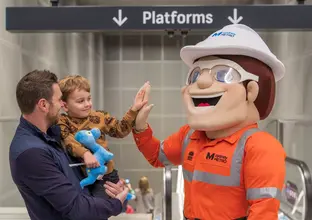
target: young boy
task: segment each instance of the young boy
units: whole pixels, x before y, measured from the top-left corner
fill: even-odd
[[[144,86],[140,89],[135,98],[133,106],[129,109],[120,121],[113,117],[107,112],[98,110],[96,111],[92,109],[92,104],[90,92],[90,85],[87,79],[78,75],[70,75],[59,81],[60,88],[63,94],[62,99],[64,106],[63,108],[66,113],[60,115],[58,123],[61,129],[61,134],[64,146],[72,156],[84,162],[87,167],[94,168],[99,166],[99,163],[90,151],[74,139],[75,133],[80,130],[90,130],[96,127],[101,130],[101,136],[96,142],[108,150],[107,143],[105,136],[106,135],[117,138],[122,138],[128,135],[131,131],[138,111],[145,103],[143,100],[144,96]],[[94,196],[103,197],[107,197],[103,184],[108,180],[114,183],[119,181],[118,173],[116,169],[114,169],[114,161],[109,161],[106,165],[108,169],[102,179],[96,181],[90,188],[91,191]],[[84,165],[83,168],[83,172],[85,173]]]

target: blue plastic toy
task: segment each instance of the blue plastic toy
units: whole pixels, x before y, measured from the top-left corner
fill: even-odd
[[[105,149],[95,141],[100,137],[101,133],[99,129],[98,128],[94,128],[91,130],[82,130],[76,133],[75,138],[75,140],[82,144],[83,145],[91,151],[98,161],[100,165],[99,167],[93,168],[86,168],[86,172],[88,176],[85,179],[81,180],[80,184],[81,188],[83,188],[88,185],[93,184],[100,175],[104,175],[106,173],[107,169],[107,168],[104,164],[113,159],[113,154]]]
[[[136,198],[135,193],[135,192],[132,188],[130,182],[130,180],[129,179],[125,179],[125,183],[128,188],[129,188],[129,192],[126,197],[126,200],[132,200]]]
[[[129,192],[126,197],[126,200],[129,201],[135,199],[136,197],[134,194]]]

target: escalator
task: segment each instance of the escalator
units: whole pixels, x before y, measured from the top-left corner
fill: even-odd
[[[286,160],[286,175],[284,187],[280,198],[281,204],[280,202],[279,220],[312,220],[312,185],[311,174],[308,167],[305,162],[287,157]],[[172,190],[172,167],[166,167],[164,170],[164,193],[160,197],[162,201],[161,203],[161,207],[155,209],[154,220],[183,220],[183,180],[181,176],[182,170],[180,165],[178,169],[177,185],[175,193]]]
[[[311,173],[310,173],[307,165],[302,161],[291,158],[286,158],[286,179],[283,191],[281,197],[280,211],[279,215],[279,219],[284,220],[312,220],[312,186]]]

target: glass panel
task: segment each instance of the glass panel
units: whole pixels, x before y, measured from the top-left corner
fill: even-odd
[[[288,157],[303,161],[307,164],[310,170],[312,170],[312,159],[311,161],[312,147],[311,145],[312,141],[312,135],[311,137],[312,129],[312,122],[308,120],[303,119],[293,120],[282,121],[282,126],[280,126],[282,133],[281,140],[285,149],[286,153]]]
[[[0,171],[1,175],[0,188],[0,207],[24,207],[24,202],[17,189],[17,188],[12,179],[9,164],[9,147],[17,125],[18,124],[18,120],[14,121],[0,122],[0,145],[1,143],[0,150]]]

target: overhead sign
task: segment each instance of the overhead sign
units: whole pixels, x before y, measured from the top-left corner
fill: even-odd
[[[243,5],[238,6],[177,6],[133,7],[106,7],[102,6],[94,7],[84,7],[80,6],[72,7],[6,7],[6,29],[9,31],[28,32],[45,31],[49,32],[54,31],[77,32],[82,31],[128,30],[185,30],[216,29],[229,24],[236,23],[243,23],[255,29],[278,30],[307,30],[312,29],[312,5]]]

